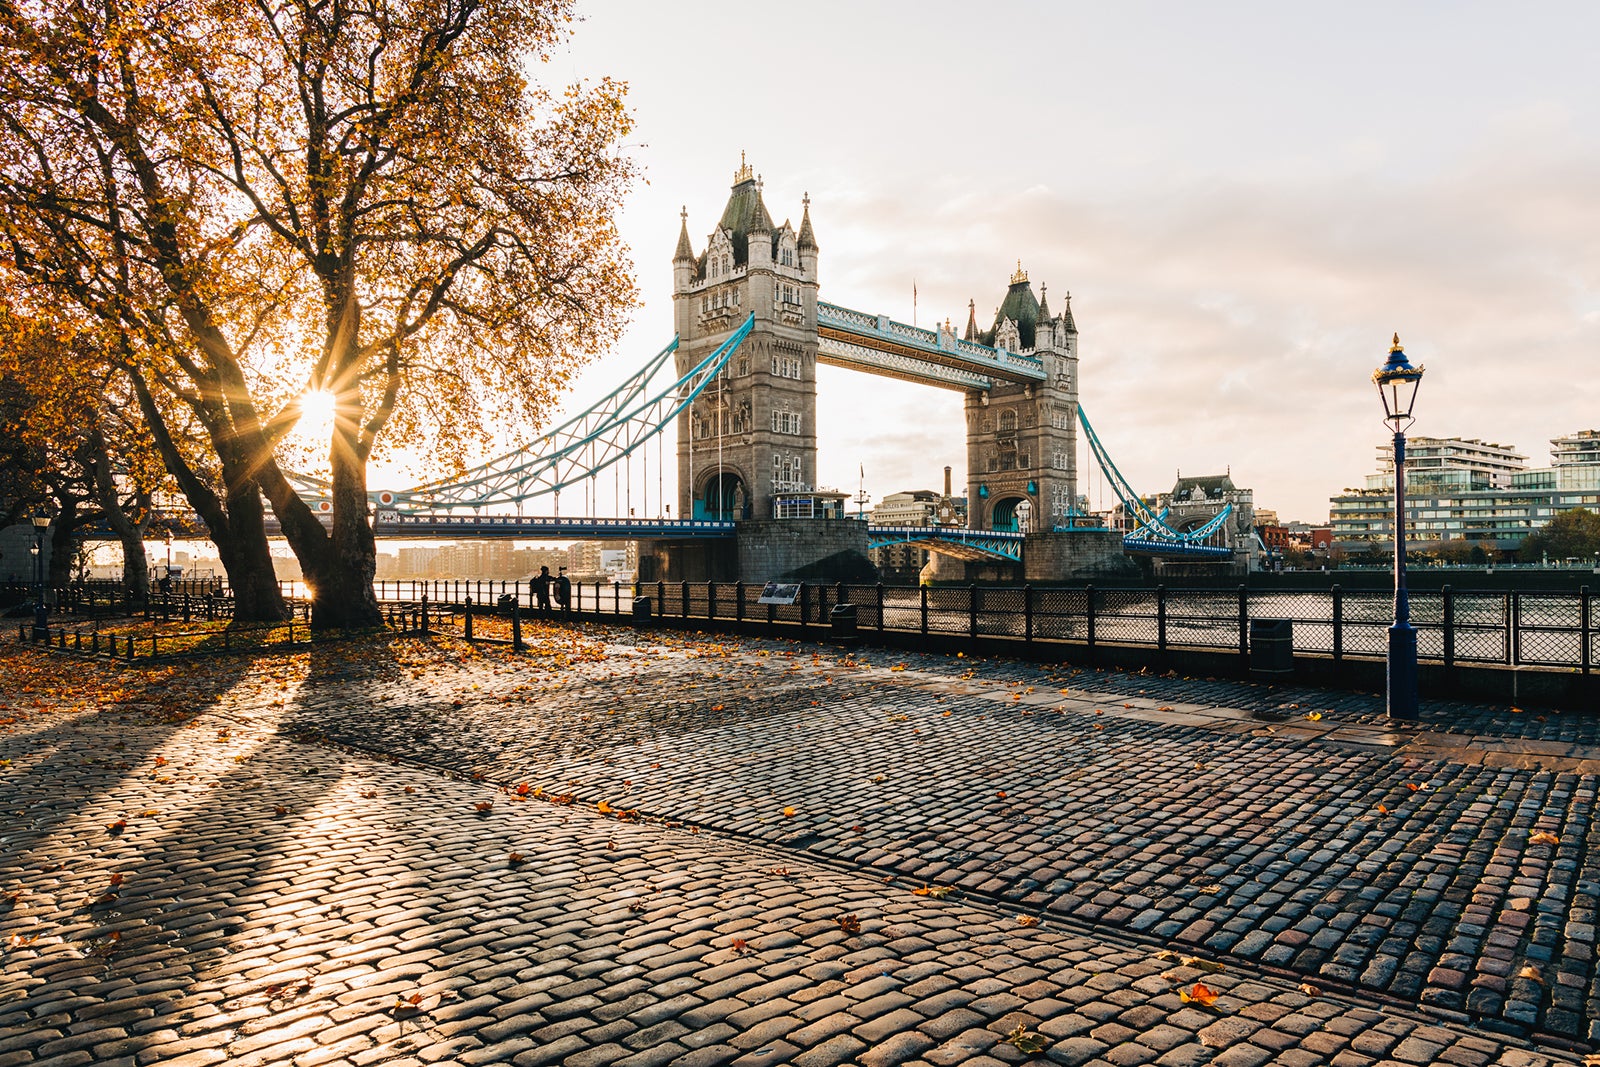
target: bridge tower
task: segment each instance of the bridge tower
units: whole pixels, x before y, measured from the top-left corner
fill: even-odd
[[[973,529],[1042,532],[1072,525],[1079,512],[1077,491],[1078,337],[1068,295],[1061,313],[1052,316],[1046,299],[1035,298],[1028,276],[1019,263],[989,331],[979,331],[974,304],[970,304],[965,339],[1016,353],[1029,352],[1043,364],[1047,379],[1037,383],[996,383],[989,389],[966,392],[968,464],[968,526]]]
[[[694,367],[752,314],[754,326],[723,374],[678,418],[679,514],[687,518],[762,519],[780,518],[779,497],[812,491],[816,478],[817,249],[806,197],[798,232],[787,222],[776,226],[764,203],[760,179],[742,159],[721,218],[698,256],[690,242],[685,209],[673,263],[676,330],[680,339],[676,360],[680,375]]]

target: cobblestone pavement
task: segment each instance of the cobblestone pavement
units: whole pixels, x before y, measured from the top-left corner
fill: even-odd
[[[1581,1062],[1596,1010],[1593,963],[1595,872],[1588,845],[1599,753],[1511,736],[1397,732],[1315,700],[1268,724],[1224,699],[1189,703],[1135,688],[1117,692],[1022,665],[615,631],[537,631],[532,656],[402,641],[150,673],[56,659],[63,674],[111,676],[92,705],[34,686],[0,712],[0,1065],[280,1063],[925,1064],[1535,1064]]]

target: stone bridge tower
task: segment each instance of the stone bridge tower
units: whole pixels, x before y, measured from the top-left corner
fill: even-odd
[[[1027,275],[1019,264],[989,331],[978,330],[975,305],[970,305],[965,338],[1016,353],[1030,353],[1042,362],[1048,378],[1037,384],[997,384],[988,391],[970,390],[966,396],[968,463],[968,526],[988,530],[1022,529],[1035,534],[1070,525],[1079,513],[1076,469],[1078,402],[1078,337],[1068,297],[1060,314],[1051,315],[1046,299],[1035,298]]]
[[[742,160],[722,216],[698,256],[690,241],[685,210],[673,263],[675,322],[680,341],[675,360],[679,374],[688,373],[753,313],[754,327],[724,371],[678,419],[679,513],[684,518],[767,519],[776,517],[778,495],[813,490],[816,479],[817,248],[806,198],[798,233],[788,221],[776,226],[763,202],[761,181]]]

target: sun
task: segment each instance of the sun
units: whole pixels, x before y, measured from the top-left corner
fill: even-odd
[[[336,404],[336,398],[332,393],[325,390],[313,390],[304,394],[301,399],[301,409],[300,428],[305,429],[330,424],[333,420]]]

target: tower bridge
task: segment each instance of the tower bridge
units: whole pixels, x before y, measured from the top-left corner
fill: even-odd
[[[655,541],[662,577],[860,577],[868,545],[913,539],[961,565],[1021,566],[1030,581],[1128,567],[1126,552],[1214,562],[1235,559],[1226,523],[1180,530],[1148,506],[1116,468],[1079,404],[1079,337],[1068,293],[1054,312],[1018,263],[991,325],[980,328],[974,301],[960,336],[947,324],[926,329],[817,299],[820,249],[805,196],[799,225],[775,222],[752,167],[741,162],[722,214],[697,250],[684,210],[672,263],[675,337],[660,353],[598,403],[545,433],[532,446],[482,465],[458,479],[372,494],[379,536],[612,537]],[[817,490],[817,366],[828,365],[957,392],[963,396],[967,453],[967,527],[890,528],[843,520],[843,494]],[[653,441],[658,482],[667,463],[677,463],[677,518],[632,518],[522,517],[524,506],[558,504],[560,491],[592,486],[603,471],[632,479],[636,459],[647,484]],[[1091,527],[1079,510],[1077,454],[1080,429],[1135,529],[1126,535]],[[664,387],[651,385],[670,358],[677,379]],[[326,486],[300,478],[300,490],[316,500]],[[676,438],[675,455],[665,456],[664,434]]]

